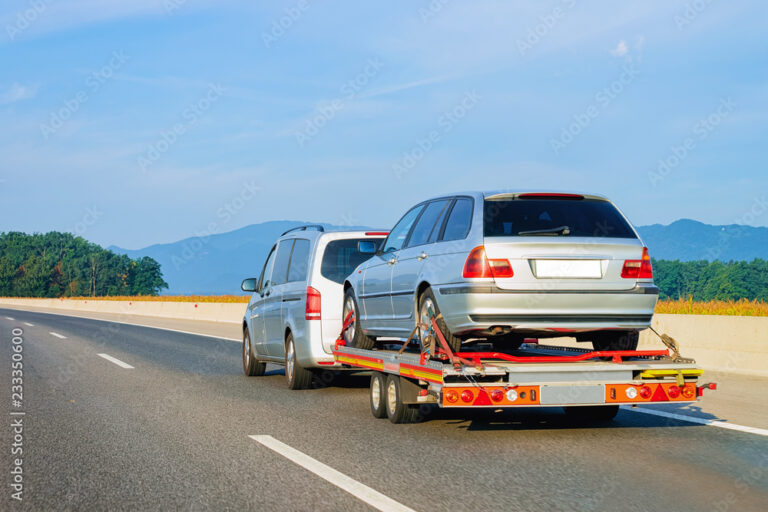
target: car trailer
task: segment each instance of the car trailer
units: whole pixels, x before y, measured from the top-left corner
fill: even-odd
[[[638,350],[600,351],[537,344],[537,340],[527,340],[519,348],[507,352],[491,351],[472,351],[452,352],[432,315],[429,325],[420,324],[397,350],[386,344],[373,349],[361,349],[346,346],[342,336],[337,339],[333,352],[335,361],[347,367],[373,371],[370,383],[370,404],[373,415],[378,418],[388,417],[392,423],[409,423],[418,420],[420,406],[427,404],[443,408],[483,408],[502,409],[548,407],[563,407],[567,414],[584,421],[608,421],[617,414],[619,405],[633,405],[655,403],[694,403],[705,389],[717,389],[714,383],[698,385],[698,381],[703,372],[693,360],[680,357],[676,342],[664,334],[662,341],[670,348],[663,350]],[[351,312],[344,320],[342,334],[351,325],[353,318]],[[424,341],[418,339],[418,331],[425,332]]]

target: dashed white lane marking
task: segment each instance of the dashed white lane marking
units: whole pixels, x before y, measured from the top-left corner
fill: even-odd
[[[62,339],[66,339],[66,336],[64,336],[55,332],[48,332],[52,335],[58,338]]]
[[[699,418],[692,416],[670,413],[654,409],[642,408],[633,408],[626,406],[622,406],[622,409],[630,411],[659,416],[668,418],[727,429],[759,435],[768,436],[768,429],[764,429],[746,426],[723,421],[709,419]]]
[[[97,355],[123,368],[128,369],[134,369],[134,367],[122,361],[107,354],[103,353],[98,353]]]
[[[34,327],[34,324],[28,322],[24,322],[25,325],[30,327]]]
[[[6,319],[10,321],[15,321],[15,319],[13,317],[5,316]]]
[[[414,512],[412,509],[349,477],[268,435],[250,435],[249,437],[285,457],[295,463],[354,496],[358,499],[381,511],[388,512]]]

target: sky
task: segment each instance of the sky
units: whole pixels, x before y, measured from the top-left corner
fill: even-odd
[[[768,20],[764,4],[756,1],[494,1],[420,0],[382,2],[289,0],[283,3],[192,0],[26,0],[3,2],[0,17],[0,231],[70,231],[99,244],[134,248],[231,230],[251,224],[280,218],[390,228],[409,206],[436,194],[485,189],[574,190],[607,194],[637,226],[689,218],[713,224],[768,225]]]

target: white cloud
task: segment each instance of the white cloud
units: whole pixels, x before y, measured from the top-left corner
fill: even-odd
[[[627,44],[624,40],[620,40],[616,47],[610,52],[612,56],[620,57],[625,56],[629,51]]]
[[[0,104],[10,104],[22,100],[31,98],[35,96],[37,90],[37,86],[24,86],[17,83],[14,83],[9,89],[0,94]]]

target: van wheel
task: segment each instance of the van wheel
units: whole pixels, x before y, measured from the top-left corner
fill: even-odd
[[[592,343],[595,350],[602,351],[631,350],[636,350],[639,342],[639,331],[634,330],[632,331],[611,331],[597,332],[592,335]]]
[[[578,422],[593,422],[595,423],[611,421],[617,414],[619,409],[619,405],[609,405],[605,406],[581,406],[563,407],[564,411],[568,417]]]
[[[285,372],[288,388],[293,390],[308,389],[312,381],[313,372],[300,366],[296,359],[295,345],[292,333],[289,333],[286,339],[285,364]]]
[[[375,344],[374,339],[366,335],[362,331],[359,310],[353,289],[351,287],[346,290],[345,295],[342,320],[346,319],[349,312],[352,311],[354,316],[353,323],[343,332],[343,338],[346,346],[354,348],[367,349],[372,349]]]
[[[265,374],[266,363],[256,359],[251,345],[249,331],[247,327],[243,330],[243,351],[242,349],[243,366],[244,372],[246,376],[261,376]]]
[[[419,315],[418,322],[430,325],[430,309],[436,317],[440,312],[431,287],[428,287],[422,294],[419,299]],[[452,351],[456,352],[460,351],[462,340],[452,335],[449,330],[442,316],[436,322],[445,339]],[[438,347],[440,346],[439,342],[436,338],[435,342]],[[420,332],[420,338],[422,338],[424,333]]]
[[[418,416],[418,408],[412,405],[404,404],[402,400],[400,381],[400,376],[388,375],[386,381],[385,392],[386,414],[390,421],[395,424],[404,423],[411,423],[415,422]]]
[[[374,372],[371,377],[370,388],[370,402],[372,414],[376,418],[383,418],[387,417],[386,398],[386,375],[380,372]]]

